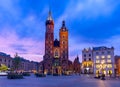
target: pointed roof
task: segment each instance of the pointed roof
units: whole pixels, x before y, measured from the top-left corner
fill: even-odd
[[[63,31],[67,31],[66,24],[65,26],[65,21],[63,19],[62,24],[61,30]]]
[[[47,20],[53,20],[52,17],[52,15],[50,14],[52,14],[50,9],[49,11]]]
[[[54,43],[54,47],[60,47],[60,43],[57,38],[56,40],[55,38]]]

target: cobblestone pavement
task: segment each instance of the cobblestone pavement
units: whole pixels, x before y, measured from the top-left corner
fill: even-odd
[[[25,79],[17,80],[9,80],[5,77],[0,77],[0,87],[120,87],[120,80],[116,80],[118,79],[114,80],[114,79],[106,80],[102,81],[104,80],[93,79],[95,78],[84,76],[48,76],[44,78],[36,78],[36,77],[32,75],[33,76],[27,77],[23,78]]]

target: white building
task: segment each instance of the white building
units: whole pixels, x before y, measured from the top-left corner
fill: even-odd
[[[82,52],[82,73],[85,74],[92,74],[93,72],[93,56],[92,49],[90,48],[86,48],[88,49],[83,49]]]
[[[95,47],[93,48],[93,52],[94,66],[94,74],[98,75],[101,74],[105,74],[106,76],[110,75],[114,75],[115,73],[114,68],[115,70],[114,63],[115,65],[114,54],[114,48],[113,47],[109,48],[102,46],[104,47]]]
[[[87,49],[83,49],[82,52],[82,65],[81,70],[82,68],[82,73],[87,74],[89,74],[93,72],[95,75],[100,75],[104,73],[106,76],[110,75],[114,75],[115,73],[115,68],[114,64],[115,66],[114,53],[114,48],[112,47],[110,48],[102,46],[100,47],[93,47],[93,49],[89,48]]]

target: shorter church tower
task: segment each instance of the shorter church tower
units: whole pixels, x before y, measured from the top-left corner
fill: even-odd
[[[60,51],[61,59],[62,69],[63,71],[67,71],[68,65],[68,30],[65,25],[65,21],[63,21],[62,24],[62,26],[59,32],[60,44],[60,49],[61,53]]]

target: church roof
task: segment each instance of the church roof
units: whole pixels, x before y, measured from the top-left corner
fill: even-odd
[[[52,18],[51,11],[49,11],[49,14],[47,20],[54,20]]]
[[[46,25],[49,24],[55,25],[54,24],[54,22],[52,18],[51,11],[49,11],[48,17],[46,21]]]
[[[54,47],[60,47],[60,43],[56,38],[54,42]]]
[[[61,30],[64,31],[68,31],[65,24],[65,21],[63,19],[62,24]]]

